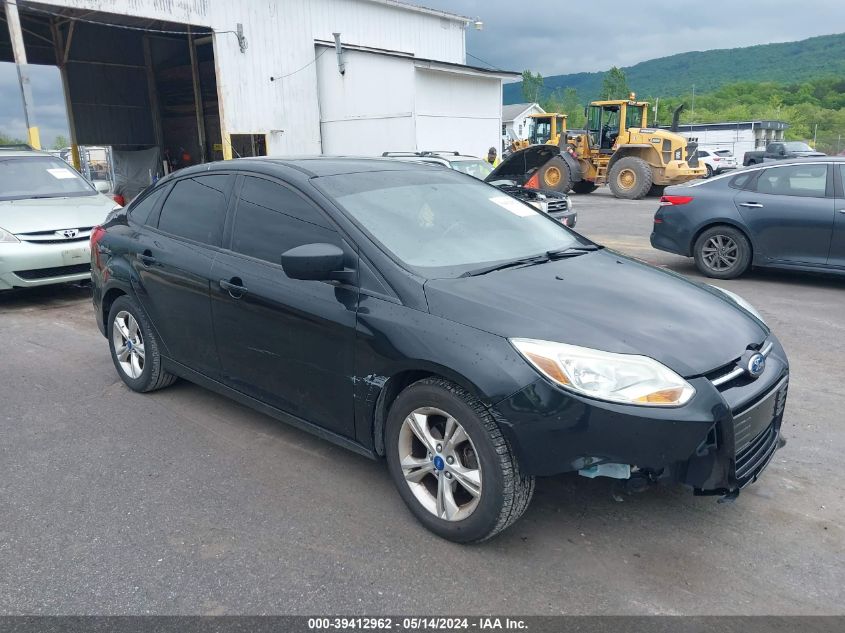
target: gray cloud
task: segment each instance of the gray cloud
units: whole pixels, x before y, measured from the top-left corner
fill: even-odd
[[[69,136],[69,130],[60,75],[56,67],[30,65],[29,69],[34,102],[36,123],[39,127],[42,145],[48,148],[52,146],[57,135]],[[0,131],[7,135],[26,139],[27,133],[15,64],[4,62],[0,64]]]
[[[413,3],[481,19],[485,30],[478,32],[470,27],[467,33],[467,52],[483,59],[498,68],[520,71],[527,69],[541,72],[545,76],[590,71],[603,71],[612,66],[629,66],[642,61],[688,51],[698,51],[798,40],[845,30],[845,2],[841,0],[804,0],[800,2],[774,2],[770,0],[710,0],[706,2],[655,0],[640,2],[613,0],[572,1],[542,0],[521,3],[510,0],[405,0]],[[479,63],[470,57],[467,63]]]

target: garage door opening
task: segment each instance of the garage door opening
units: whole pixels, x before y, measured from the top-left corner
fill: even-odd
[[[73,146],[111,147],[115,165],[115,190],[130,198],[155,179],[175,169],[223,158],[213,34],[210,28],[106,13],[69,9],[17,0],[28,64],[55,65],[60,71]],[[0,61],[13,61],[11,38],[5,20],[4,5],[0,2]],[[79,154],[76,150],[73,161],[79,166]]]

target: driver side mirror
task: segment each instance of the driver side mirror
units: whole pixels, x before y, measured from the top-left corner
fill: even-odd
[[[281,265],[286,275],[292,279],[326,281],[335,280],[350,284],[354,279],[354,272],[344,268],[344,251],[335,245],[324,243],[313,243],[296,247],[287,251],[281,255]]]

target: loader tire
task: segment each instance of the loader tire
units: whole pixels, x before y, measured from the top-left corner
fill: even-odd
[[[573,184],[572,189],[575,193],[582,194],[588,194],[593,192],[599,187],[592,182],[585,180],[583,180]]]
[[[610,171],[609,178],[609,185],[614,196],[618,198],[637,200],[646,197],[653,184],[653,175],[650,165],[643,159],[629,155],[616,161]]]
[[[539,188],[552,190],[562,193],[567,193],[572,187],[572,178],[569,166],[561,157],[554,157],[539,169]]]

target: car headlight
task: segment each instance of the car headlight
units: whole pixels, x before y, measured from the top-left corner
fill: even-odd
[[[732,292],[716,286],[712,285],[710,286],[727,296],[740,307],[749,313],[765,325],[767,325],[765,320],[755,308],[746,300],[740,296]]]
[[[0,229],[0,243],[19,243],[20,241],[11,233],[1,228]]]
[[[538,196],[538,198],[530,201],[530,204],[544,213],[548,213],[548,202],[545,196]]]
[[[620,403],[644,406],[679,406],[689,402],[696,390],[680,376],[657,361],[644,356],[613,353],[566,344],[530,339],[515,338],[509,340],[523,357],[542,374],[565,389],[596,399]]]

